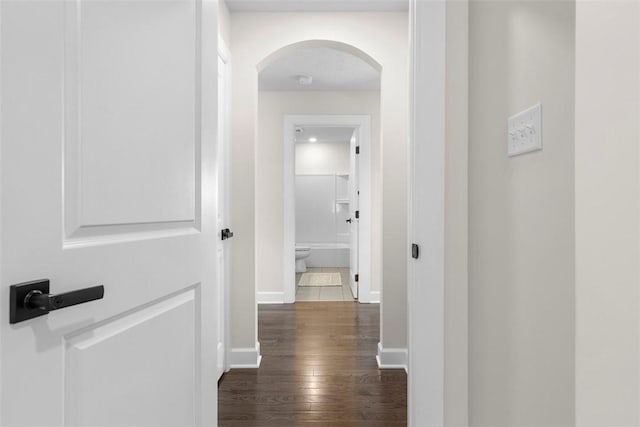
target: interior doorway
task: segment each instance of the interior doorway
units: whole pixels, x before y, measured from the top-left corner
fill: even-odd
[[[407,157],[406,70],[406,14],[388,14],[360,19],[363,31],[335,31],[346,27],[332,22],[329,28],[314,21],[314,34],[287,32],[287,37],[274,39],[253,33],[257,23],[281,27],[293,22],[283,22],[269,14],[245,21],[246,15],[239,14],[234,23],[234,156],[234,221],[238,231],[234,246],[234,269],[233,312],[235,317],[233,354],[244,361],[251,357],[251,365],[257,367],[260,353],[260,331],[253,321],[263,304],[294,303],[295,234],[291,239],[291,245],[285,248],[284,189],[283,117],[287,115],[335,115],[340,117],[369,116],[369,126],[353,125],[370,135],[370,149],[361,151],[361,156],[369,156],[371,191],[360,190],[360,228],[370,229],[372,260],[369,273],[359,265],[359,302],[379,302],[385,282],[385,304],[380,307],[380,341],[384,342],[382,330],[387,328],[385,347],[380,345],[381,353],[390,347],[394,353],[402,353],[405,326],[402,321],[405,306],[403,284],[405,280],[406,186],[405,174]],[[330,80],[320,79],[318,72],[336,68],[328,66],[331,57],[345,58],[333,51],[344,53],[369,67],[373,76],[369,85],[354,87],[352,80],[326,88]],[[272,66],[296,53],[317,59],[306,73],[317,85],[304,86],[298,73],[274,73],[278,84],[266,86],[263,78]],[[327,60],[317,60],[318,49],[327,53]],[[291,275],[284,273],[284,263],[292,263]],[[368,273],[369,290],[364,276]],[[338,78],[347,74],[338,72]],[[383,231],[385,253],[383,257]]]
[[[257,302],[283,302],[282,250],[281,215],[263,215],[274,199],[280,205],[280,172],[281,147],[265,143],[265,136],[253,119],[258,102],[256,68],[259,73],[269,64],[303,45],[324,44],[331,39],[343,46],[359,47],[383,69],[379,109],[384,117],[384,131],[377,131],[386,141],[379,153],[385,160],[374,156],[375,177],[385,175],[384,189],[375,178],[374,206],[378,212],[384,210],[384,256],[374,255],[375,277],[384,280],[385,303],[381,310],[381,355],[399,356],[406,352],[405,331],[401,315],[409,309],[408,336],[410,350],[411,372],[409,407],[413,425],[431,424],[442,425],[444,406],[444,275],[443,248],[444,220],[440,213],[444,208],[444,143],[445,105],[443,94],[447,86],[444,78],[450,55],[445,55],[445,41],[449,42],[449,22],[450,5],[443,2],[419,2],[412,0],[409,14],[411,30],[410,68],[414,81],[407,87],[402,34],[408,34],[399,18],[397,27],[403,29],[397,37],[386,29],[393,28],[394,17],[385,14],[363,17],[355,29],[353,18],[344,14],[302,14],[291,20],[291,14],[239,14],[233,22],[235,39],[234,62],[234,115],[238,120],[238,156],[234,156],[236,182],[247,182],[236,191],[235,206],[241,206],[239,226],[245,226],[249,239],[236,241],[236,252],[249,258],[239,267],[238,291],[234,291],[234,313],[242,313],[236,346],[243,352],[259,358],[260,348],[257,342],[257,328],[245,327],[254,323],[257,307],[251,296],[258,289]],[[411,141],[419,141],[426,156],[415,159],[421,170],[435,178],[420,183],[419,191],[414,187],[410,196],[414,204],[420,203],[424,210],[420,230],[412,231],[408,240],[405,235],[408,218],[403,190],[408,163],[406,123],[411,125]],[[405,294],[407,241],[419,243],[422,254],[436,254],[411,261],[409,284]],[[305,110],[290,109],[284,114],[336,114],[336,109],[306,105]],[[465,364],[449,363],[450,372],[459,371],[461,379],[466,374]],[[406,93],[412,93],[410,123],[405,114]],[[406,357],[392,357],[394,364],[406,364]],[[464,16],[452,21],[461,26],[466,22]],[[450,328],[447,332],[447,342],[458,342],[457,335],[450,341]],[[382,247],[382,236],[378,242],[376,235],[374,248]],[[250,239],[256,227],[255,248]],[[384,194],[384,203],[378,203],[375,198]],[[272,2],[262,2],[270,6],[269,12],[275,12]],[[255,213],[244,218],[244,210]],[[380,235],[382,228],[377,226],[374,231]],[[460,49],[460,57],[465,56],[465,49]],[[458,392],[453,386],[448,393]]]
[[[294,138],[295,159],[294,163],[295,175],[295,297],[295,301],[352,301],[358,299],[358,222],[357,201],[358,195],[356,133],[355,127],[323,126],[296,126]]]
[[[348,286],[342,296],[365,303],[380,301],[381,277],[371,271],[372,252],[380,255],[380,232],[381,210],[372,208],[374,201],[380,201],[380,168],[375,169],[376,176],[372,178],[372,158],[380,158],[381,142],[381,106],[380,102],[381,68],[374,60],[352,46],[332,41],[313,40],[283,47],[260,62],[258,77],[258,112],[256,180],[256,251],[262,255],[256,261],[258,303],[292,303],[296,301],[296,289],[302,277],[296,277],[296,264],[303,265],[307,260],[312,268],[343,268],[344,276],[333,274]],[[323,170],[312,174],[329,176],[311,178],[309,171],[296,174],[296,145],[304,144],[312,162],[320,162],[322,134],[334,139],[339,132],[344,154],[342,169]],[[311,192],[326,199],[322,209],[307,209],[311,215],[306,222],[296,218],[296,180],[301,185],[320,186]],[[325,290],[325,297],[331,293],[337,299],[338,290]],[[296,220],[301,227],[302,235],[296,237]],[[277,206],[278,193],[282,194],[283,203]],[[308,203],[321,203],[313,198]],[[308,139],[315,136],[316,141],[312,143]],[[326,216],[319,215],[324,209]]]
[[[316,268],[337,267],[348,270],[349,295],[360,302],[370,302],[371,278],[371,175],[370,160],[371,120],[369,116],[338,116],[320,115],[298,116],[286,115],[284,121],[284,254],[285,297],[291,298],[288,302],[295,302],[301,275],[300,260],[296,260],[296,246],[316,252],[309,265]],[[322,152],[316,144],[321,140],[316,136],[306,136],[310,132],[327,135],[342,135],[343,145],[342,170],[333,169],[331,174],[312,174],[307,172],[329,172],[321,163]],[[307,147],[296,151],[296,145],[303,147],[305,137]],[[300,219],[297,211],[309,217]],[[296,165],[300,165],[299,171],[304,173],[297,174]],[[303,295],[312,293],[303,290]],[[309,138],[314,138],[315,142],[309,142]]]

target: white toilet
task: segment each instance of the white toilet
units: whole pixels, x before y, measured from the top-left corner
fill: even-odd
[[[295,254],[295,258],[296,262],[295,269],[296,273],[301,273],[306,272],[306,266],[305,259],[310,255],[311,249],[310,247],[300,246],[296,245]]]

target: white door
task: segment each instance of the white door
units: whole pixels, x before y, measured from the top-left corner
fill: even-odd
[[[229,222],[230,222],[230,192],[229,117],[229,55],[227,49],[222,47],[220,42],[218,58],[218,131],[216,184],[217,194],[217,228],[218,232],[216,252],[218,294],[217,301],[218,305],[217,310],[218,316],[217,371],[219,379],[228,368],[227,351],[228,347],[229,327],[227,320],[229,317],[227,311],[230,306],[229,301],[229,289],[231,269],[230,265],[232,233]]]
[[[349,202],[350,220],[350,286],[354,299],[358,299],[359,283],[357,280],[359,273],[359,250],[358,246],[359,238],[359,163],[359,153],[356,152],[359,151],[358,130],[355,130],[351,139],[350,145],[350,175],[349,179],[350,187],[350,198]]]
[[[216,378],[215,191],[217,3],[194,0],[78,0],[6,1],[0,2],[1,179],[0,320],[0,424],[4,426],[216,426]],[[105,298],[49,312],[33,308],[24,311],[41,316],[10,325],[10,285],[45,278],[50,280],[50,293],[57,294],[103,284]],[[33,297],[29,304],[44,304]],[[24,298],[17,298],[16,305],[24,305]]]

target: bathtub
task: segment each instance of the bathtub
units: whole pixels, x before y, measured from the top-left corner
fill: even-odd
[[[350,245],[347,243],[308,243],[304,242],[295,244],[299,246],[306,246],[312,248],[309,257],[305,260],[307,267],[349,267],[350,259]]]

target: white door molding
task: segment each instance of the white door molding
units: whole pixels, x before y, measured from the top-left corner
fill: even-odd
[[[446,2],[442,0],[428,1],[410,0],[411,67],[410,140],[409,243],[419,243],[421,255],[418,259],[408,259],[408,426],[444,426],[444,379],[445,328],[444,319],[445,297],[444,289],[445,175],[445,137],[446,31]]]
[[[371,186],[371,120],[369,115],[286,115],[284,119],[284,172],[283,176],[284,200],[284,233],[283,262],[284,284],[284,303],[295,303],[295,145],[294,138],[296,126],[347,126],[356,128],[360,145],[360,169],[359,173],[360,191],[360,211],[359,258],[360,262],[359,271],[359,303],[371,303],[370,291],[371,287],[371,244],[372,226],[371,215],[372,209]]]
[[[358,237],[359,229],[359,215],[357,212],[359,209],[359,153],[359,138],[358,131],[354,130],[350,143],[349,152],[350,173],[349,182],[349,204],[348,206],[350,219],[349,230],[349,239],[350,243],[349,254],[349,269],[350,271],[349,284],[353,297],[359,300],[359,283],[356,279],[359,272],[359,252],[358,245],[359,241]]]
[[[218,167],[216,176],[218,189],[217,218],[222,221],[218,223],[217,236],[217,252],[222,251],[221,265],[218,265],[218,317],[219,321],[218,332],[222,335],[218,337],[218,376],[230,369],[229,357],[230,341],[230,321],[231,317],[230,308],[230,297],[232,241],[227,240],[223,242],[221,238],[221,228],[226,227],[231,227],[231,205],[230,201],[231,187],[231,122],[230,118],[231,80],[231,73],[230,52],[224,40],[218,34],[218,74],[219,78],[218,97],[218,137],[216,162]]]

